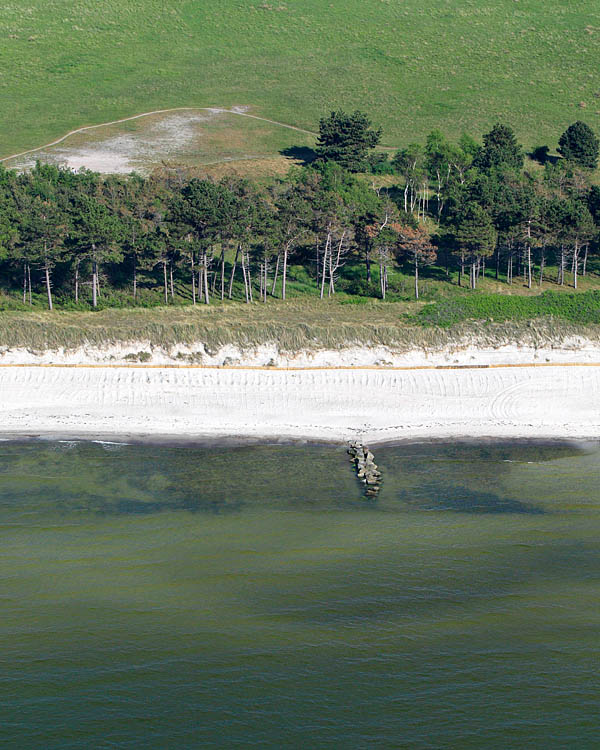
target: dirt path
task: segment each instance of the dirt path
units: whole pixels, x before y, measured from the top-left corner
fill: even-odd
[[[92,130],[119,124],[149,116],[160,114],[166,114],[181,111],[187,111],[196,112],[203,111],[217,113],[225,113],[253,119],[306,134],[311,135],[316,137],[317,133],[291,125],[254,115],[241,111],[235,107],[230,109],[215,107],[180,107],[176,108],[158,110],[147,112],[116,120],[74,129],[58,139],[38,147],[0,158],[0,163],[48,149],[61,143],[73,135]]]

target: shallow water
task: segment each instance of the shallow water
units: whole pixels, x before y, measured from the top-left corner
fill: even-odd
[[[17,748],[453,748],[596,748],[598,743],[600,523],[599,446],[479,443],[413,444],[377,448],[376,459],[385,476],[378,501],[365,500],[343,448],[327,446],[268,446],[222,447],[0,442],[0,744]]]

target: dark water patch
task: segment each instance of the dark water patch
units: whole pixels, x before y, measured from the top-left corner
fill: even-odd
[[[421,510],[430,510],[450,511],[464,513],[504,513],[541,514],[545,512],[543,509],[527,502],[489,492],[472,490],[466,487],[432,483],[427,483],[416,489],[401,492],[398,499]]]

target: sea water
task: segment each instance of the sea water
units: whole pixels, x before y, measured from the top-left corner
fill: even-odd
[[[599,446],[484,442],[400,444],[374,450],[385,481],[377,501],[365,498],[343,447],[316,445],[133,445],[68,442],[0,442],[0,746],[10,748],[248,748],[545,748],[597,748],[599,741],[600,551]]]

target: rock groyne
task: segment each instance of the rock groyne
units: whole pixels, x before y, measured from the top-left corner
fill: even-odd
[[[381,473],[374,461],[374,456],[367,446],[358,441],[350,442],[348,452],[352,461],[355,465],[358,479],[365,485],[365,496],[372,498],[377,497],[380,490],[381,482]]]

